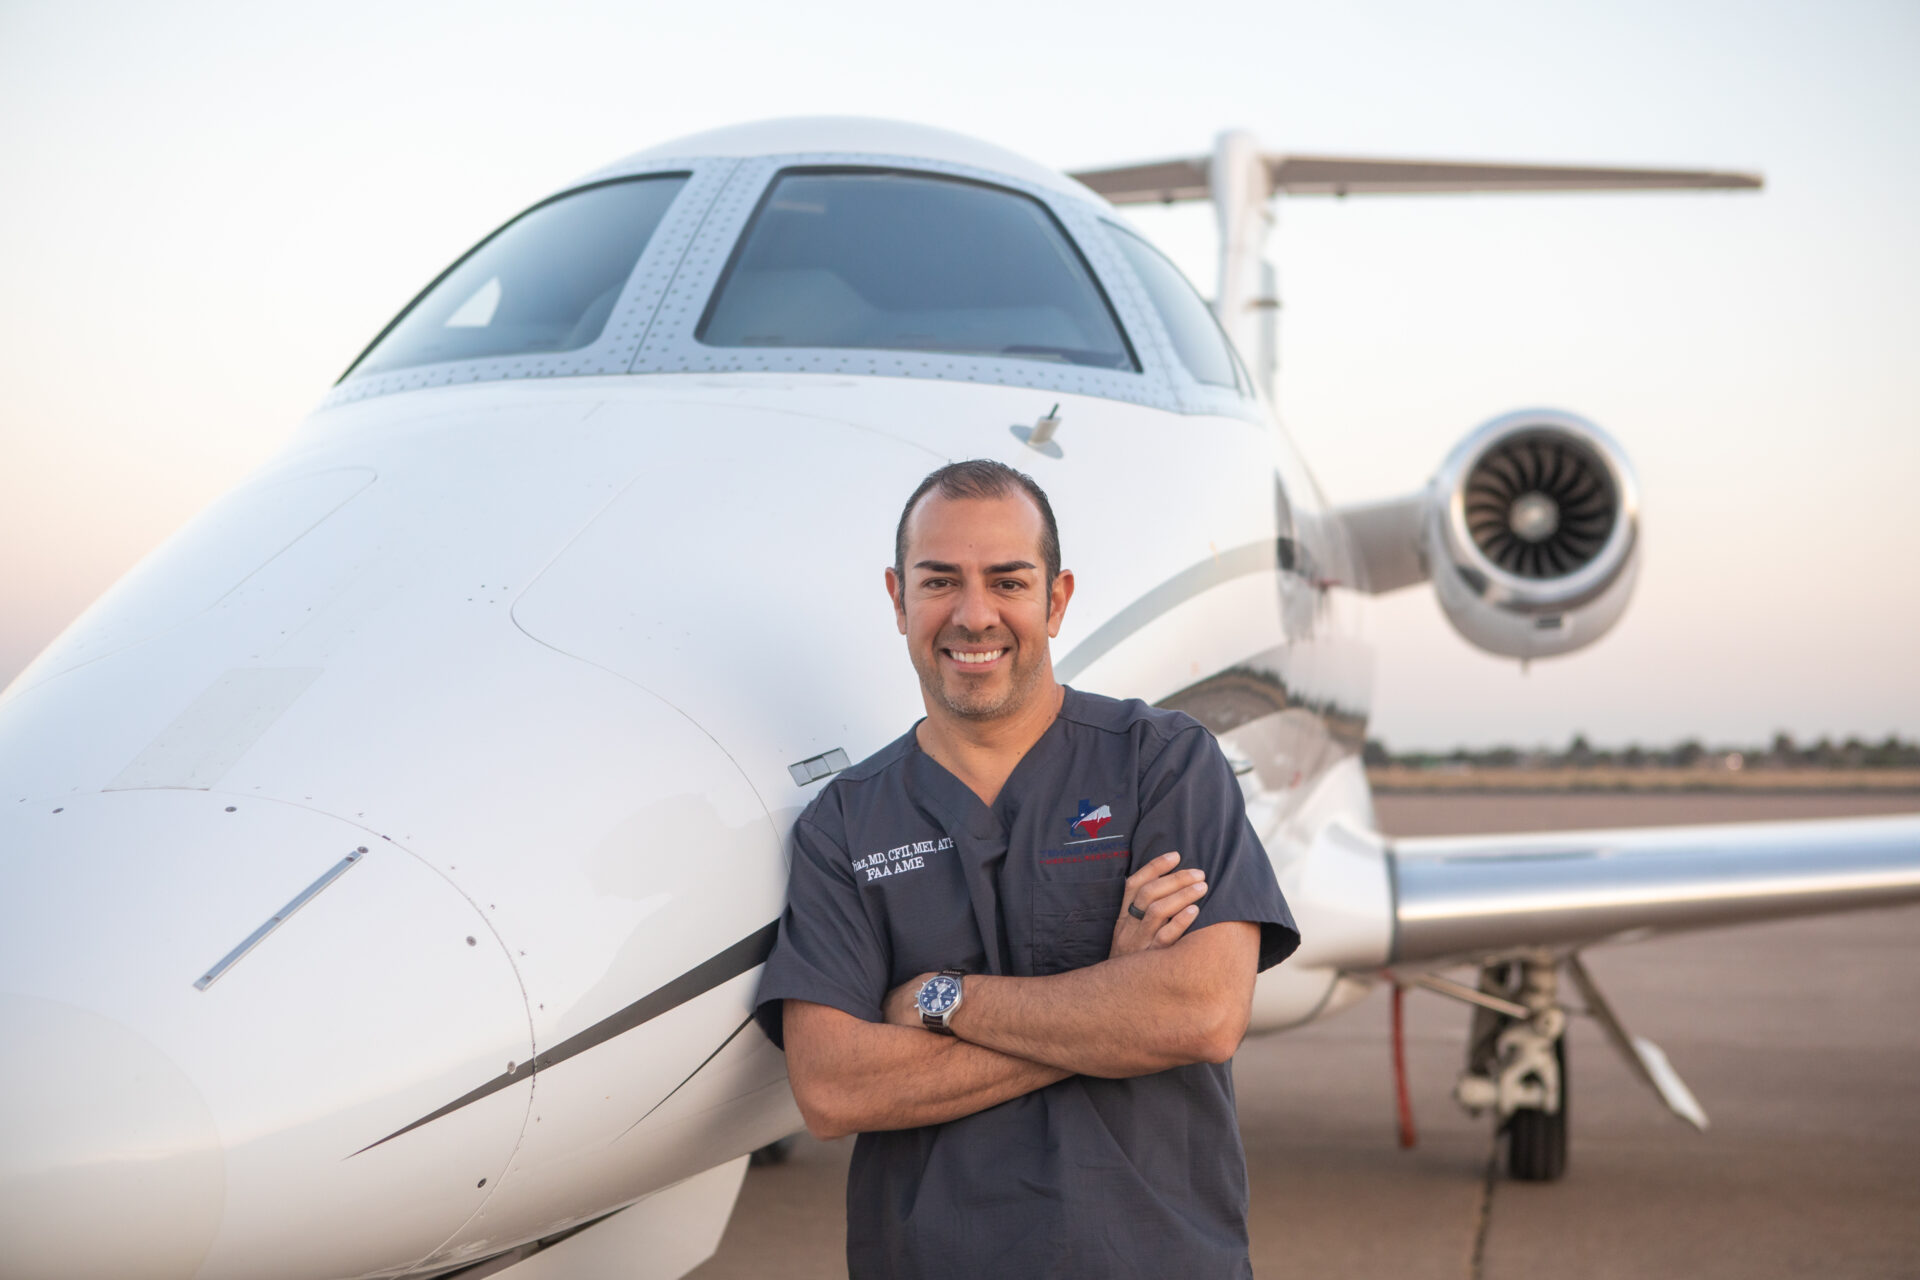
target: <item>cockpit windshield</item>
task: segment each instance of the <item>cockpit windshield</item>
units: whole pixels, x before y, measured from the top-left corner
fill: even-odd
[[[1112,225],[1117,245],[1132,266],[1166,326],[1177,357],[1197,382],[1236,389],[1236,364],[1229,345],[1211,308],[1205,303],[1178,269],[1152,246],[1123,227]]]
[[[866,170],[791,170],[777,177],[745,231],[694,336],[709,346],[907,350],[1035,360],[1130,371],[1140,368],[1099,285],[1067,234],[1043,203],[1007,189],[920,173]]]
[[[597,341],[627,280],[688,175],[672,174],[612,182],[571,192],[532,208],[489,237],[436,281],[381,335],[349,373],[381,373],[433,363],[575,350]]]

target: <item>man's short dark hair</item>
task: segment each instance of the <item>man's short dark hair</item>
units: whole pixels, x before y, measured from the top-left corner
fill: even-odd
[[[1041,514],[1043,526],[1041,549],[1049,592],[1061,566],[1061,555],[1057,524],[1046,494],[1030,476],[1000,462],[988,459],[974,459],[949,464],[930,473],[912,493],[902,510],[896,530],[894,569],[904,584],[907,527],[911,514],[921,499],[934,491],[948,500],[1000,498],[1016,490],[1024,492],[1034,503]]]

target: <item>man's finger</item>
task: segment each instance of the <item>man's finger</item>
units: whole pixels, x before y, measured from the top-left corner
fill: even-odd
[[[1204,883],[1204,871],[1191,868],[1165,874],[1132,891],[1128,899],[1130,903],[1143,911],[1150,909],[1156,901],[1189,888],[1196,883]]]
[[[1149,881],[1165,874],[1177,865],[1180,855],[1177,851],[1170,851],[1151,860],[1127,878],[1125,883],[1131,900],[1133,892]]]
[[[1176,869],[1179,853],[1171,851],[1154,859],[1126,879],[1122,909],[1114,925],[1111,956],[1146,950],[1156,946],[1156,934],[1181,908],[1196,901],[1205,892],[1204,871],[1197,868]]]
[[[1158,947],[1170,946],[1182,936],[1197,917],[1199,908],[1196,903],[1183,909],[1155,933],[1152,945]]]
[[[1185,907],[1198,901],[1205,894],[1207,887],[1204,882],[1197,880],[1160,896],[1145,908],[1140,918],[1148,925],[1155,928]]]

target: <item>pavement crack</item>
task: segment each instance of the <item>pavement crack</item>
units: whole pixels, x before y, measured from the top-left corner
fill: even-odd
[[[1494,1193],[1498,1178],[1500,1129],[1498,1125],[1493,1125],[1479,1201],[1472,1248],[1467,1274],[1469,1280],[1484,1280],[1484,1269],[1486,1246],[1491,1220]]]

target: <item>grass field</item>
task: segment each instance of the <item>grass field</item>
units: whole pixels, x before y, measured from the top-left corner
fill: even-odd
[[[1812,794],[1819,793],[1920,794],[1920,769],[1794,769],[1762,768],[1731,770],[1716,766],[1685,769],[1606,766],[1545,768],[1476,768],[1468,765],[1415,768],[1395,765],[1368,769],[1368,778],[1375,792],[1384,793],[1541,792],[1715,792]]]

